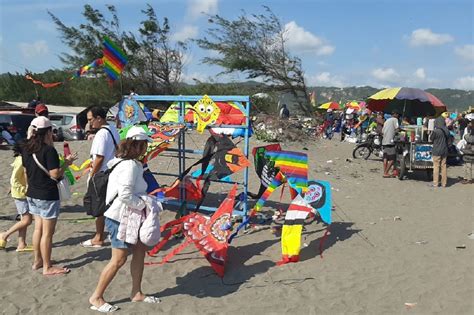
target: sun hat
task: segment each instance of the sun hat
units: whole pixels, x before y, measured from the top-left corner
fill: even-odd
[[[31,121],[31,125],[35,130],[42,129],[52,127],[51,121],[47,118],[43,116],[38,116],[40,117],[37,117]]]
[[[40,114],[46,111],[47,112],[49,112],[48,107],[46,105],[42,104],[38,104],[35,108],[35,113]]]
[[[143,128],[136,126],[132,126],[128,131],[126,137],[127,139],[147,141],[149,142],[153,141],[151,139]]]

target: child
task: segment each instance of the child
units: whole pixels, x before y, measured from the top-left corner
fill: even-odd
[[[3,233],[0,233],[0,250],[5,249],[7,242],[9,236],[18,230],[18,243],[16,251],[19,252],[33,252],[33,247],[27,245],[25,241],[27,228],[32,222],[32,216],[29,212],[28,204],[26,198],[27,183],[25,171],[22,165],[22,160],[20,146],[17,144],[13,147],[15,160],[12,164],[13,170],[10,181],[11,187],[11,194],[14,199],[17,210],[21,217],[22,220],[13,225],[10,229]]]

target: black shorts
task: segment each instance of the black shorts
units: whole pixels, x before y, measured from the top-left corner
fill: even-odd
[[[383,158],[390,161],[394,161],[396,157],[396,149],[394,145],[387,145],[383,146]]]

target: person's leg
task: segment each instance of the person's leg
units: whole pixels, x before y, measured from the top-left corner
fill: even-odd
[[[133,254],[130,267],[130,270],[132,278],[132,286],[131,297],[130,297],[132,301],[142,301],[146,296],[142,293],[141,286],[142,279],[144,267],[144,260],[147,247],[139,241],[132,249],[132,254]]]
[[[395,160],[391,159],[387,161],[387,165],[386,174],[389,175],[391,169],[394,163],[394,161]]]
[[[438,156],[434,156],[432,157],[433,161],[433,184],[436,188],[438,186],[439,180],[439,175],[440,157]]]
[[[40,245],[42,236],[43,224],[43,219],[38,215],[34,215],[35,220],[35,224],[32,241],[33,241],[34,256],[34,260],[32,268],[33,270],[37,270],[43,266],[43,263],[41,249]]]
[[[104,231],[105,229],[105,217],[103,216],[99,217],[97,217],[95,221],[96,229],[96,233],[92,239],[92,244],[95,245],[103,245],[105,237]]]
[[[19,233],[18,244],[18,248],[24,248],[26,245],[25,241],[26,229],[31,223],[32,222],[32,218],[31,214],[27,213],[26,214],[21,216],[21,220],[20,221],[16,223],[6,231],[4,233],[0,233],[0,239],[4,240],[6,241],[9,237],[9,236],[18,231]]]
[[[384,176],[388,175],[388,168],[387,170],[388,161],[386,157],[384,157],[383,162],[383,174]]]
[[[105,303],[106,303],[103,297],[105,291],[115,276],[118,271],[126,262],[128,253],[128,249],[118,248],[112,248],[112,256],[110,261],[105,267],[101,273],[99,279],[97,286],[95,290],[89,299],[90,304],[99,307]]]
[[[55,230],[55,228],[57,221],[56,217],[51,219],[43,219],[42,228],[42,233],[40,245],[41,250],[41,254],[43,262],[43,275],[48,275],[63,274],[69,272],[69,269],[62,267],[57,267],[53,266],[51,261],[52,245],[52,241]]]
[[[22,227],[18,229],[18,242],[17,249],[19,250],[24,249],[27,245],[26,238],[27,228],[32,222],[32,216],[29,212],[21,216],[21,221],[17,223],[22,223]]]
[[[441,183],[442,187],[446,187],[447,185],[447,157],[442,157],[440,161],[441,167]]]

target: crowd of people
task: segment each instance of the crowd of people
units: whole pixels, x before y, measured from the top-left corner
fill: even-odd
[[[111,312],[117,310],[117,306],[107,303],[104,294],[107,288],[127,259],[128,253],[132,253],[130,272],[132,278],[130,300],[134,302],[159,303],[159,297],[145,295],[142,291],[141,284],[143,275],[145,254],[149,247],[145,245],[141,231],[149,215],[157,218],[157,212],[148,211],[147,208],[161,209],[152,205],[158,201],[147,196],[147,185],[143,177],[144,170],[140,158],[146,151],[149,137],[142,127],[131,127],[122,142],[115,127],[107,123],[105,109],[98,107],[91,107],[86,114],[91,128],[97,130],[91,146],[90,155],[92,159],[88,182],[97,174],[111,169],[104,202],[107,206],[99,213],[94,213],[96,229],[95,236],[79,244],[87,248],[97,248],[105,245],[105,227],[110,235],[111,259],[100,274],[97,285],[89,299],[91,309],[100,312]],[[33,252],[32,271],[41,270],[43,275],[48,276],[64,275],[72,271],[68,268],[52,264],[53,239],[61,204],[58,182],[63,178],[65,170],[77,159],[77,153],[65,155],[62,164],[53,143],[53,134],[51,121],[47,117],[47,110],[37,111],[37,116],[31,123],[28,134],[28,139],[15,145],[13,168],[10,182],[12,196],[21,219],[6,231],[0,234],[0,250],[4,250],[11,235],[18,232],[17,252]],[[27,229],[32,223],[34,218],[34,228],[31,246],[26,239]],[[159,225],[153,225],[155,237],[159,230]],[[146,237],[150,237],[150,231],[147,231]]]
[[[398,134],[406,129],[416,126],[422,132],[418,134],[410,133],[411,141],[422,141],[432,143],[433,147],[432,153],[433,169],[433,187],[439,187],[439,178],[441,174],[441,187],[447,187],[447,163],[457,164],[463,159],[464,169],[464,177],[461,183],[466,184],[473,183],[472,176],[472,166],[473,154],[472,150],[473,138],[474,113],[451,114],[445,113],[436,118],[432,117],[402,117],[396,110],[389,115],[379,112],[373,112],[364,109],[358,112],[350,108],[343,111],[335,111],[328,109],[324,117],[322,128],[323,137],[330,140],[334,137],[334,133],[339,132],[341,141],[352,139],[352,142],[363,142],[367,135],[372,132],[378,134],[382,138],[383,154],[383,177],[388,178],[399,176],[396,166],[396,152],[395,141]],[[449,157],[453,157],[453,161],[449,161]]]

